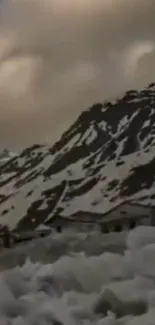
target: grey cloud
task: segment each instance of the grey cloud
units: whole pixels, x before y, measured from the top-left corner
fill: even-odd
[[[96,101],[102,101],[108,97],[113,97],[119,94],[127,88],[142,86],[153,78],[152,67],[155,62],[155,53],[151,44],[149,53],[148,44],[155,41],[154,31],[155,27],[155,0],[92,0],[88,1],[76,0],[39,0],[4,0],[0,6],[0,146],[19,147],[35,142],[48,140],[52,142],[74,119],[82,110]],[[135,56],[134,70],[127,72],[126,65],[130,65]],[[137,51],[139,44],[143,44],[142,53]],[[135,47],[135,51],[130,50]],[[138,53],[138,57],[134,54]]]

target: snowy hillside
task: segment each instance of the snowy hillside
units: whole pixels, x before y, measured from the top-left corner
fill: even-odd
[[[8,151],[7,149],[3,149],[0,153],[0,166],[5,163],[7,162],[14,157],[18,156],[17,155],[16,153]]]
[[[33,229],[40,224],[50,220],[56,212],[69,216],[79,210],[93,211],[103,213],[127,199],[135,200],[146,204],[155,203],[154,171],[155,167],[155,84],[152,84],[140,92],[133,90],[127,92],[124,97],[113,102],[106,102],[102,104],[97,104],[82,113],[75,123],[63,134],[61,138],[53,147],[37,145],[26,149],[17,157],[11,159],[1,167],[0,180],[0,207],[1,223],[7,223],[13,228],[17,227],[21,229],[29,228]]]

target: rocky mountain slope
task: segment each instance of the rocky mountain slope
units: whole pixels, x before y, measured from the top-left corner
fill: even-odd
[[[1,166],[0,173],[0,207],[1,223],[8,223],[11,228],[24,229],[29,228],[33,229],[40,224],[48,222],[58,212],[65,216],[70,216],[78,210],[92,211],[104,213],[126,199],[130,199],[149,204],[155,204],[155,188],[154,184],[155,170],[155,85],[153,83],[141,91],[131,90],[126,93],[123,98],[118,99],[114,102],[108,102],[96,104],[82,113],[73,125],[63,134],[61,138],[53,147],[36,145],[26,149],[17,157],[13,158]]]
[[[9,151],[10,150],[4,149],[1,151],[0,152],[0,166],[5,163],[7,162],[14,157],[18,155],[17,154]]]

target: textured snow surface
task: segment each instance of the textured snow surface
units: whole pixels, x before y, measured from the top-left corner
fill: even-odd
[[[116,325],[120,324],[129,325],[154,325],[155,313],[155,229],[150,227],[144,227],[140,226],[129,233],[102,235],[98,233],[81,234],[79,233],[65,233],[60,235],[56,234],[48,238],[34,241],[28,245],[24,245],[10,251],[5,251],[0,256],[1,267],[0,280],[0,324],[7,325],[49,325],[53,324],[76,325],[82,324],[93,325]],[[100,296],[108,287],[118,298],[124,302],[137,300],[138,301],[142,299],[148,303],[148,311],[140,316],[127,315],[117,320],[114,313],[108,313],[105,317],[101,315],[96,315],[93,308],[94,304]],[[1,269],[11,262],[16,264],[17,260],[17,255],[20,265],[5,271]],[[109,251],[115,245],[116,252]],[[125,241],[127,244],[124,251],[124,245]],[[64,251],[66,245],[68,253]],[[95,246],[96,252],[93,251]]]

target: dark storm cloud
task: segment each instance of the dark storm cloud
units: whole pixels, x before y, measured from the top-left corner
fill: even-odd
[[[152,67],[155,62],[154,48],[155,14],[155,1],[147,0],[71,0],[7,0],[0,5],[0,141],[2,145],[15,147],[22,146],[35,142],[48,140],[53,141],[56,137],[82,110],[92,103],[118,94],[131,86],[142,86],[153,78]]]

